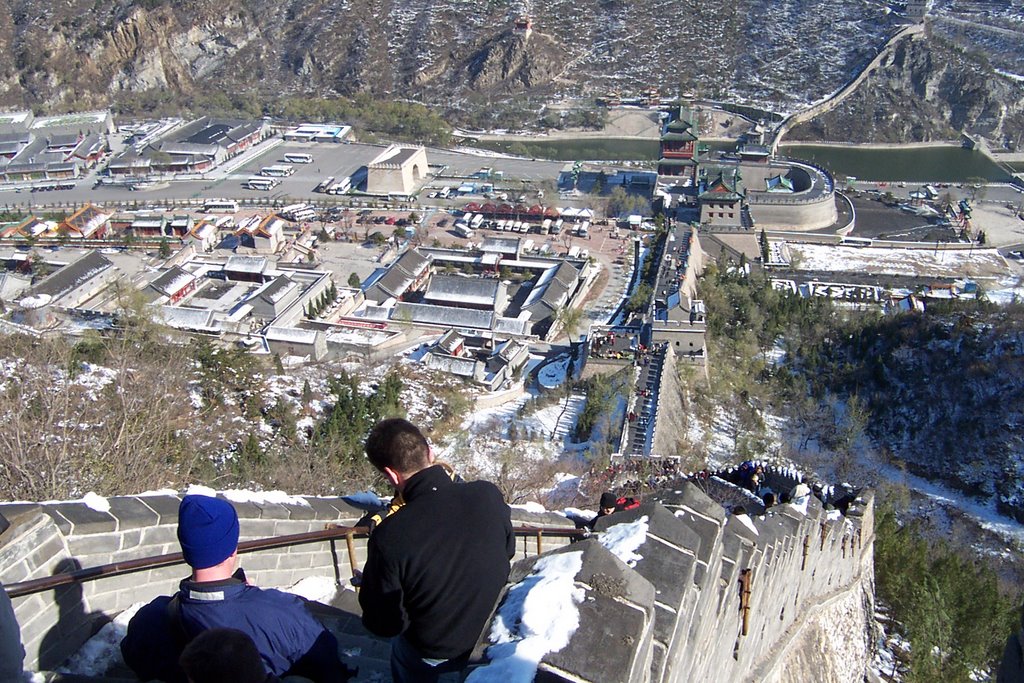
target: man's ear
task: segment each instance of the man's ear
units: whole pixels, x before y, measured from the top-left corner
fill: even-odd
[[[428,446],[428,451],[427,460],[428,464],[433,464],[435,461],[435,454],[433,450],[432,446]]]
[[[399,473],[395,470],[389,467],[384,467],[382,471],[386,479],[394,486],[398,487],[401,480]]]

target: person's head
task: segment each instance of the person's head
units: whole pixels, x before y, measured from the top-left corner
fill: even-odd
[[[401,488],[409,477],[431,465],[433,458],[430,447],[426,439],[417,427],[408,421],[400,418],[391,418],[379,422],[371,431],[366,441],[365,448],[369,461],[390,480],[392,484]]]
[[[601,496],[599,505],[602,513],[606,515],[614,512],[616,504],[616,496],[611,492],[604,492]]]
[[[226,569],[228,576],[234,571],[239,537],[239,521],[236,511],[230,503],[213,497],[198,495],[186,495],[179,506],[178,527],[177,534],[185,561],[196,571]]]
[[[186,646],[179,658],[179,664],[191,683],[264,683],[268,677],[264,664],[255,645],[248,635],[238,630],[226,628],[213,628],[201,632]]]

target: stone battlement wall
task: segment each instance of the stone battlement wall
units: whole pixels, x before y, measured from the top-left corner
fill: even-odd
[[[829,681],[864,680],[870,660],[873,612],[873,494],[865,493],[843,514],[825,510],[813,495],[804,509],[787,504],[773,507],[762,517],[730,516],[695,483],[687,482],[675,489],[650,495],[641,507],[602,518],[595,527],[600,533],[624,524],[647,524],[643,541],[635,551],[639,558],[627,566],[595,537],[551,552],[560,553],[582,552],[582,568],[576,575],[575,586],[584,590],[579,627],[563,650],[543,656],[538,680],[584,682],[702,681],[707,683]],[[530,576],[537,559],[526,559],[515,566],[510,583]]]
[[[36,504],[0,504],[0,513],[12,523],[0,536],[0,582],[6,585],[84,568],[178,552],[176,532],[179,494],[109,498],[109,512],[102,512],[80,502]],[[26,670],[54,670],[106,621],[137,602],[147,602],[157,596],[172,594],[189,571],[184,563],[104,578],[12,599],[26,653]],[[333,577],[344,585],[351,577],[349,554],[345,538],[245,553],[240,560],[249,581],[264,587],[288,587],[307,577]],[[291,504],[232,502],[239,514],[241,541],[324,530],[327,525],[354,525],[366,512],[341,498],[292,498]],[[574,528],[573,522],[553,513],[533,514],[513,509],[513,524],[544,528]],[[523,538],[518,541],[518,558],[537,554],[536,538]],[[357,566],[365,563],[366,539],[353,539]],[[543,537],[543,551],[567,543],[567,539]]]

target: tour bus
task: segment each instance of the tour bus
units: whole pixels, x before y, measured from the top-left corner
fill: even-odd
[[[247,180],[246,185],[249,189],[264,191],[268,191],[280,184],[280,181],[272,178],[262,177],[252,177]]]
[[[873,243],[872,238],[850,237],[842,237],[840,244],[842,246],[870,247]]]
[[[437,193],[437,197],[445,199],[449,198],[451,191],[450,187],[446,186],[441,190]]]
[[[503,231],[505,226],[506,221],[503,219],[499,220],[498,220],[494,226],[495,231]]]
[[[334,184],[335,176],[329,176],[324,179],[315,187],[313,191],[319,193],[324,193]]]
[[[477,213],[472,219],[469,224],[472,230],[478,229],[483,222],[485,216],[481,213]]]
[[[286,153],[284,156],[284,160],[289,163],[306,164],[314,163],[312,155],[304,153]]]
[[[527,222],[523,222],[519,225],[518,232],[521,233],[528,233],[530,229],[530,224]]]
[[[327,194],[336,195],[347,193],[351,188],[351,176],[347,176],[328,187],[326,191]]]
[[[581,237],[585,238],[589,236],[589,229],[590,225],[589,221],[584,221],[577,229],[577,234]]]
[[[276,213],[285,218],[296,222],[300,222],[313,220],[317,216],[317,212],[315,208],[305,203],[300,203],[283,207]]]
[[[237,201],[224,199],[207,199],[204,204],[204,211],[209,212],[236,213],[239,209],[239,205]]]
[[[550,231],[549,230],[550,234],[559,234],[565,221],[559,217],[555,222]]]
[[[294,174],[295,170],[293,166],[289,165],[272,165],[261,169],[260,174],[261,176],[270,177],[286,177]]]
[[[549,218],[545,218],[541,224],[540,233],[543,234],[550,234],[550,229],[552,225],[553,221]]]
[[[473,230],[466,225],[461,223],[454,225],[454,232],[459,236],[465,238],[472,238],[473,234]]]

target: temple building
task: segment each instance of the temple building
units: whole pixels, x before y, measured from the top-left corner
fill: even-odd
[[[697,137],[691,130],[692,124],[679,117],[667,124],[665,131],[660,139],[660,158],[658,164],[658,176],[671,176],[689,178],[691,184],[695,182],[697,165],[696,154]]]

